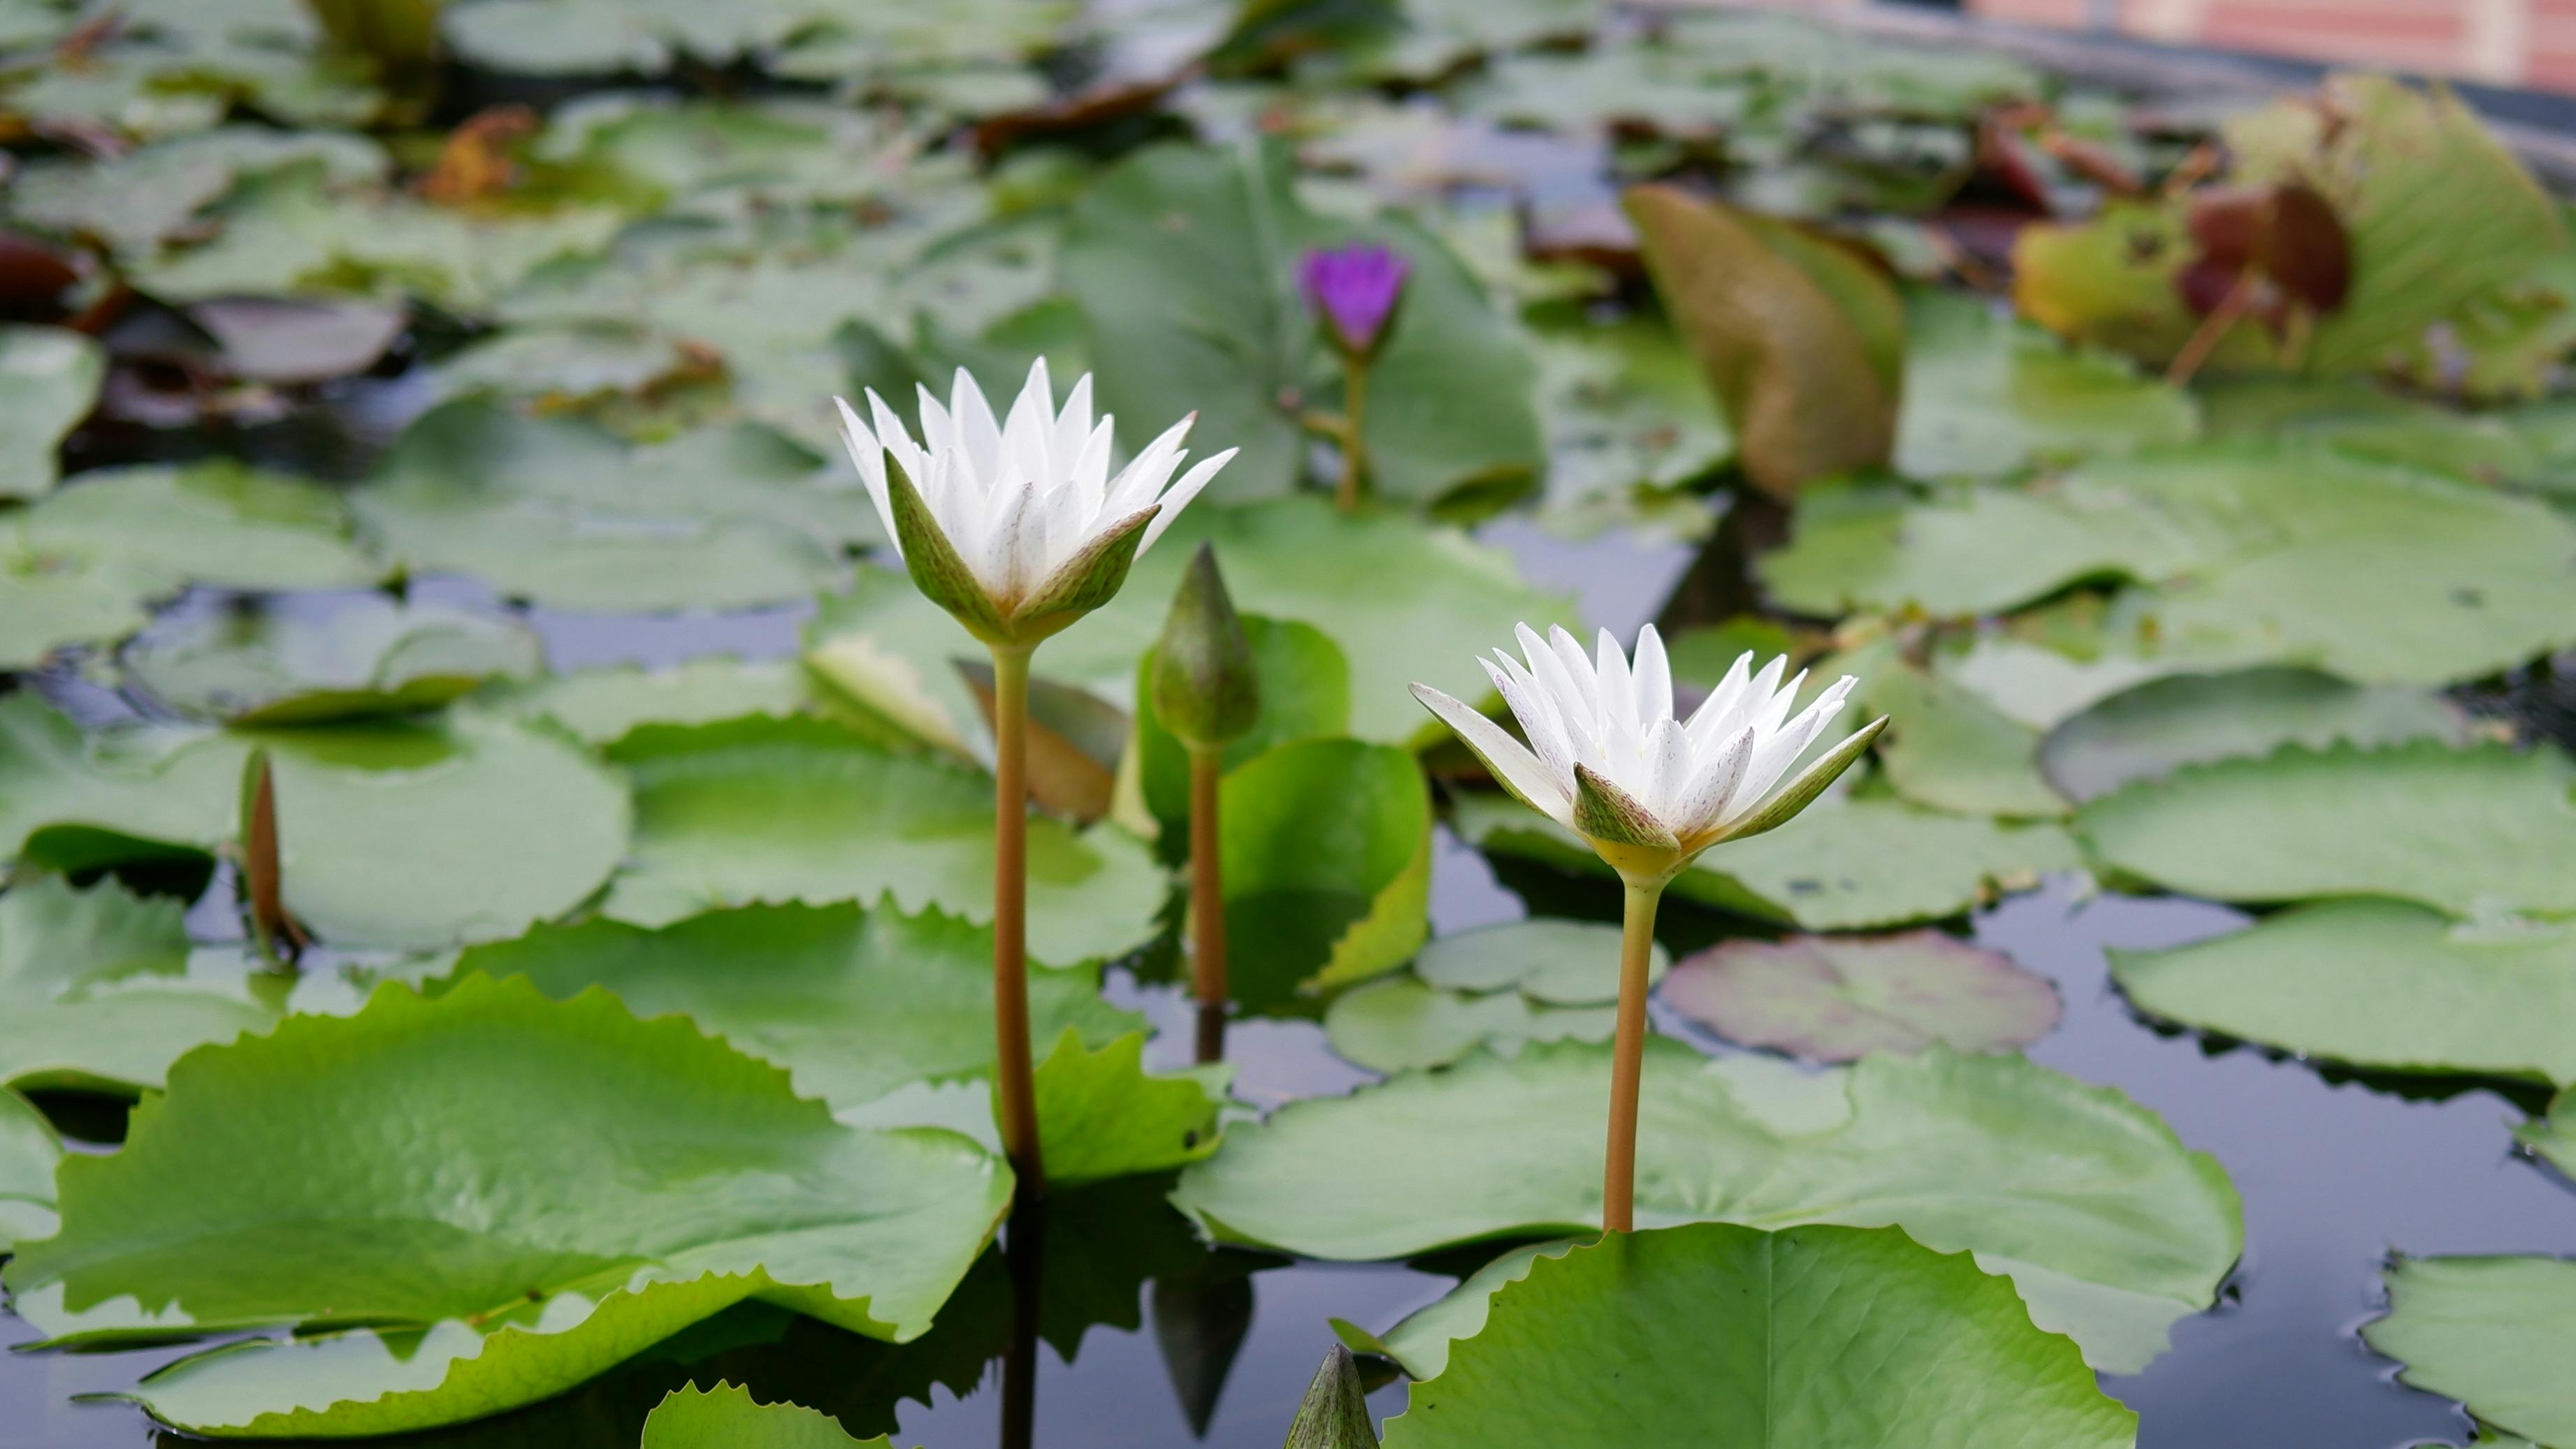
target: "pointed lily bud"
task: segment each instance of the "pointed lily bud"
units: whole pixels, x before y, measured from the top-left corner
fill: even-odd
[[[1353,1355],[1338,1342],[1331,1347],[1303,1399],[1285,1441],[1285,1449],[1378,1449],[1379,1439],[1375,1433]]]
[[[241,857],[239,862],[254,949],[262,961],[284,965],[306,944],[305,934],[284,908],[273,774],[267,749],[255,747],[246,759],[242,784],[239,835]]]
[[[1357,242],[1340,248],[1309,250],[1297,270],[1300,289],[1331,344],[1347,357],[1363,360],[1374,354],[1384,340],[1409,274],[1409,263],[1387,247]]]
[[[1161,725],[1193,751],[1220,749],[1247,734],[1259,717],[1259,688],[1248,637],[1227,593],[1212,547],[1202,542],[1185,573],[1157,647],[1151,681],[1152,708]]]

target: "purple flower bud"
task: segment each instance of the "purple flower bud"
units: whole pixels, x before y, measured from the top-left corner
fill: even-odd
[[[1399,300],[1410,269],[1405,259],[1382,245],[1355,243],[1338,248],[1309,249],[1297,269],[1299,286],[1309,306],[1323,322],[1329,338],[1344,353],[1364,358],[1375,350]]]

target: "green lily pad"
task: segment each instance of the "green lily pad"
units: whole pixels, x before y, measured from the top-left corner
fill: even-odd
[[[0,499],[30,499],[50,491],[57,479],[57,449],[62,440],[93,407],[106,370],[106,354],[96,341],[81,333],[49,327],[0,326],[0,424],[9,439],[7,452],[0,455]]]
[[[1793,543],[1761,560],[1759,571],[1778,602],[1800,612],[1836,616],[1850,607],[1976,616],[2028,603],[2083,581],[2127,578],[2151,585],[2140,613],[2169,648],[2195,655],[2311,665],[2363,683],[2440,684],[2485,676],[2567,642],[2576,601],[2576,527],[2532,500],[2295,441],[2158,450],[2088,464],[2054,480],[2044,492],[1995,484],[1947,489],[1925,498],[1884,486],[1823,489],[1801,498]]]
[[[239,179],[307,161],[320,161],[329,181],[357,185],[382,178],[391,164],[383,148],[365,136],[331,131],[292,131],[242,124],[153,142],[107,162],[50,160],[29,165],[14,180],[10,202],[15,217],[42,227],[95,237],[123,255],[143,254],[187,227],[204,208],[227,196]]]
[[[1561,1006],[1538,1002],[1516,989],[1480,993],[1443,989],[1414,977],[1401,976],[1366,983],[1336,998],[1326,1012],[1325,1029],[1334,1053],[1354,1063],[1378,1072],[1445,1066],[1485,1049],[1508,1057],[1528,1042],[1569,1040],[1609,1042],[1616,1026],[1614,1006]]]
[[[810,712],[814,701],[803,668],[794,661],[705,656],[662,668],[619,666],[576,671],[503,687],[485,697],[498,710],[520,717],[550,719],[590,745],[607,747],[647,724],[696,725],[755,715],[783,718]]]
[[[990,1072],[994,1051],[991,933],[935,910],[917,914],[847,904],[755,906],[694,916],[652,930],[605,918],[535,929],[517,939],[469,948],[458,960],[455,974],[524,975],[551,997],[568,998],[594,986],[608,989],[640,1016],[682,1015],[743,1051],[788,1069],[799,1092],[842,1108],[863,1104],[913,1080],[951,1080]],[[1047,1044],[1065,1029],[1098,1046],[1142,1025],[1141,1018],[1101,1001],[1097,965],[1031,968],[1029,994],[1033,1038]]]
[[[2308,669],[2260,668],[2217,675],[2186,674],[2151,680],[2102,699],[2053,728],[2041,743],[2038,765],[2051,783],[2073,800],[2088,802],[2134,782],[2161,778],[2185,766],[2268,754],[2288,743],[2322,750],[2340,741],[2369,748],[2428,738],[2459,746],[2468,742],[2468,721],[2438,697],[2422,690],[2391,686],[2361,686]]]
[[[1537,332],[1538,402],[1548,448],[1545,509],[1559,524],[1580,531],[1634,517],[1657,518],[1660,498],[1723,467],[1733,456],[1733,438],[1688,353],[1670,329],[1654,318],[1630,318],[1607,324],[1559,318]],[[1695,499],[1687,504],[1693,527],[1704,526],[1705,513]]]
[[[2310,1057],[2378,1070],[2464,1073],[2576,1084],[2576,1048],[2562,1028],[2576,1004],[2576,929],[2561,923],[2503,922],[2465,925],[2424,906],[2396,899],[2330,900],[2270,916],[2240,931],[2167,949],[2109,951],[2114,979],[2135,1006],[2153,1016]]]
[[[2133,784],[2082,807],[2076,825],[2091,852],[2107,867],[2176,891],[2226,901],[2277,902],[2338,895],[2377,894],[2421,902],[2462,917],[2497,908],[2542,913],[2576,912],[2576,885],[2558,865],[2576,851],[2576,805],[2568,798],[2576,767],[2548,747],[2525,753],[2497,744],[2458,750],[2432,741],[2367,750],[2343,744],[2317,751],[2292,744],[2266,757],[2190,766],[2162,779]]]
[[[1009,1197],[1007,1169],[951,1133],[851,1131],[793,1092],[783,1072],[741,1056],[680,1020],[638,1022],[604,992],[555,1003],[526,983],[472,978],[434,999],[388,983],[353,1017],[290,1017],[269,1036],[193,1052],[172,1068],[170,1088],[135,1114],[122,1152],[79,1160],[61,1175],[63,1232],[22,1248],[5,1273],[17,1312],[59,1341],[101,1343],[272,1326],[367,1328],[310,1339],[253,1340],[181,1362],[134,1391],[159,1419],[191,1430],[268,1436],[384,1433],[474,1418],[546,1396],[731,1303],[757,1296],[877,1338],[917,1337],[989,1239]],[[422,1141],[438,1142],[442,1173],[417,1172]]]
[[[817,720],[752,718],[694,727],[654,726],[636,730],[610,752],[634,782],[637,828],[627,867],[616,879],[601,910],[614,918],[652,927],[718,907],[760,902],[871,900],[889,892],[904,911],[937,907],[972,922],[991,920],[994,789],[988,775],[927,757],[887,753],[842,727]],[[1119,955],[1151,938],[1165,880],[1143,843],[1110,825],[1080,832],[1040,815],[1027,830],[1029,931],[1032,954],[1051,963]]]
[[[2023,818],[2057,818],[2069,813],[2069,804],[2042,775],[2037,760],[2039,732],[2007,716],[1971,690],[1901,661],[1893,649],[1867,651],[1872,657],[1847,656],[1816,672],[1827,677],[1846,672],[1859,676],[1859,712],[1865,717],[1885,715],[1891,721],[1875,747],[1889,787],[1910,801],[1955,813]]]
[[[2063,463],[2086,455],[2192,440],[2199,432],[2199,410],[2189,394],[2158,379],[2143,377],[2125,358],[2068,348],[2041,330],[1995,312],[1979,297],[1917,290],[1905,298],[1904,396],[1898,413],[1894,463],[1901,471],[1920,477],[2003,474],[2034,464]]]
[[[2184,1149],[2162,1122],[2114,1091],[2084,1085],[2015,1056],[1965,1056],[1937,1046],[1918,1056],[1878,1056],[1816,1076],[1774,1059],[1745,1056],[1712,1061],[1669,1039],[1651,1038],[1646,1058],[1636,1203],[1641,1226],[1720,1220],[1775,1228],[1813,1222],[1899,1227],[1940,1251],[1977,1250],[1985,1267],[2013,1274],[2041,1326],[2075,1337],[2097,1369],[2132,1373],[2161,1351],[2170,1322],[2206,1307],[2242,1247],[2239,1203],[2214,1160]],[[1408,1073],[1345,1097],[1291,1103],[1258,1125],[1237,1125],[1223,1154],[1184,1173],[1173,1200],[1215,1237],[1339,1260],[1390,1257],[1493,1238],[1565,1235],[1598,1225],[1601,1133],[1610,1089],[1609,1049],[1570,1043],[1528,1046],[1512,1059],[1476,1055],[1440,1073]]]
[[[111,568],[140,583],[143,597],[171,591],[183,583],[262,592],[371,585],[387,572],[354,541],[347,510],[332,491],[320,485],[219,459],[177,467],[149,465],[88,472],[29,510],[19,520],[23,548],[37,559]]]
[[[277,599],[250,600],[192,614],[133,642],[120,656],[133,678],[159,700],[185,713],[243,724],[304,724],[356,717],[411,713],[443,706],[496,677],[532,675],[542,668],[541,646],[533,631],[511,619],[430,603],[410,603],[372,594],[310,603]]]
[[[2516,1130],[2517,1140],[2564,1172],[2576,1170],[2576,1094],[2563,1089],[2550,1103],[2545,1116],[2527,1122]]]
[[[1664,988],[1664,1001],[1675,1010],[1732,1040],[1825,1061],[1850,1061],[1877,1051],[1917,1052],[1936,1042],[1961,1051],[2012,1051],[2034,1042],[2057,1024],[2062,1004],[2049,980],[2021,969],[1999,952],[1979,948],[1937,931],[1925,930],[1884,937],[1801,937],[1775,942],[1733,939],[1682,961]]]
[[[638,448],[580,420],[520,418],[488,400],[464,399],[439,407],[415,422],[350,502],[360,520],[415,572],[453,572],[477,577],[506,593],[561,608],[607,612],[737,608],[784,602],[837,586],[847,577],[844,548],[880,534],[855,475],[844,480],[792,440],[750,425],[700,430],[662,444]]]
[[[1599,1237],[1597,1233],[1583,1238],[1571,1238],[1530,1244],[1509,1251],[1474,1272],[1438,1300],[1408,1315],[1381,1336],[1340,1319],[1333,1320],[1334,1331],[1354,1352],[1373,1352],[1394,1360],[1415,1380],[1435,1379],[1445,1370],[1453,1342],[1475,1336],[1488,1321],[1492,1299],[1503,1287],[1525,1279],[1539,1258],[1559,1258]]]
[[[890,174],[905,161],[904,139],[880,114],[815,101],[770,98],[752,102],[676,101],[666,96],[609,91],[579,97],[554,110],[531,152],[544,161],[578,170],[602,169],[649,190],[665,203],[664,214],[726,214],[763,208],[832,203],[853,204],[891,189]]]
[[[2551,1257],[2396,1257],[2385,1272],[2391,1307],[2386,1316],[2363,1326],[2362,1336],[2373,1349],[2406,1365],[2397,1377],[2412,1386],[2459,1401],[2484,1425],[2546,1445],[2576,1442],[2576,1397],[2563,1372],[2563,1344],[2576,1327],[2576,1263]]]
[[[2053,824],[2012,826],[1929,811],[1886,797],[1826,797],[1782,830],[1712,849],[1667,887],[1674,896],[1735,913],[1815,930],[1868,929],[1940,920],[1961,914],[2003,890],[2024,888],[2048,873],[2079,867],[2074,840]],[[1451,819],[1458,832],[1475,845],[1610,879],[1613,873],[1580,838],[1502,795],[1477,793],[1454,796]]]
[[[242,758],[254,744],[267,746],[274,760],[284,900],[289,912],[333,946],[424,949],[509,936],[582,903],[604,882],[625,851],[630,813],[621,782],[573,742],[555,732],[467,711],[413,722],[381,721],[360,726],[225,733],[153,728],[89,738],[31,696],[0,700],[0,782],[10,782],[0,814],[0,836],[21,859],[69,872],[134,860],[201,857],[235,834]]]
[[[1364,432],[1373,488],[1381,495],[1426,503],[1466,487],[1512,489],[1533,483],[1545,459],[1533,397],[1537,369],[1515,327],[1492,308],[1479,282],[1429,233],[1399,218],[1360,225],[1311,212],[1295,197],[1287,149],[1268,143],[1233,152],[1165,145],[1137,153],[1104,175],[1077,203],[1064,242],[1064,275],[1081,308],[1103,408],[1140,422],[1160,420],[1182,400],[1197,409],[1200,446],[1243,449],[1210,486],[1214,496],[1237,501],[1293,491],[1306,473],[1307,445],[1299,414],[1337,406],[1338,379],[1294,286],[1300,250],[1362,239],[1397,250],[1411,266],[1401,305],[1371,369]]]
[[[61,1141],[45,1117],[15,1093],[0,1090],[0,1256],[8,1253],[16,1242],[52,1236],[59,1225],[54,1208],[54,1174],[63,1153]]]
[[[759,1403],[746,1388],[722,1382],[710,1391],[689,1385],[672,1391],[646,1419],[640,1449],[866,1449],[890,1444],[885,1435],[864,1441],[853,1438],[831,1416],[791,1403]]]
[[[1293,497],[1248,506],[1190,508],[1133,570],[1118,597],[1039,650],[1033,667],[1040,676],[1078,686],[1123,705],[1132,700],[1138,662],[1157,640],[1187,559],[1202,540],[1214,546],[1238,611],[1312,625],[1339,646],[1349,668],[1349,734],[1363,740],[1419,746],[1446,734],[1409,694],[1408,683],[1422,681],[1472,701],[1493,693],[1474,656],[1507,640],[1513,621],[1540,627],[1574,621],[1570,599],[1523,582],[1506,552],[1390,509],[1343,516],[1321,497]],[[985,649],[898,578],[860,570],[866,581],[849,602],[829,602],[814,631],[812,660],[829,678],[863,700],[929,700],[915,733],[926,739],[969,738],[968,721],[946,681],[954,658],[981,659]]]
[[[1226,775],[1220,785],[1219,818],[1229,981],[1234,998],[1254,1010],[1279,1005],[1302,989],[1330,989],[1382,973],[1412,957],[1427,935],[1432,819],[1428,788],[1412,755],[1397,748],[1345,739],[1311,739],[1280,745]]]
[[[594,254],[608,245],[625,218],[613,207],[578,204],[550,214],[526,210],[489,212],[445,207],[403,193],[335,184],[324,160],[309,160],[239,180],[229,197],[208,212],[210,237],[129,262],[128,275],[138,288],[172,303],[236,296],[359,295],[386,298],[412,296],[469,316],[489,313],[508,291],[539,266],[560,256]]]
[[[1538,1003],[1579,1006],[1615,1004],[1619,995],[1618,973],[1622,934],[1616,926],[1558,918],[1537,918],[1444,935],[1426,945],[1414,963],[1414,972],[1427,984],[1457,991],[1484,992],[1514,989]],[[1649,984],[1663,980],[1671,962],[1661,943],[1649,943]]]
[[[1397,1448],[1538,1441],[1694,1442],[1740,1446],[1863,1443],[2126,1448],[2136,1442],[2137,1416],[2101,1391],[2073,1344],[2033,1326],[2011,1285],[1959,1255],[1932,1252],[1897,1230],[1810,1226],[1770,1232],[1724,1224],[1701,1224],[1611,1237],[1532,1264],[1525,1278],[1501,1287],[1482,1332],[1455,1345],[1440,1376],[1411,1388],[1405,1413],[1388,1421],[1386,1443]],[[1673,1355],[1684,1342],[1700,1353]]]
[[[267,1029],[279,1014],[285,994],[285,979],[260,971],[246,953],[211,948],[192,952],[179,900],[133,895],[110,877],[79,891],[56,875],[25,873],[0,898],[0,1087],[77,1089],[129,1094],[160,1085],[167,1065],[192,1048]]]

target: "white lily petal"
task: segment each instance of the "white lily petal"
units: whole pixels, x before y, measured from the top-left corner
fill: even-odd
[[[1693,779],[1673,804],[1670,825],[1677,836],[1687,839],[1705,831],[1722,819],[1730,802],[1738,794],[1756,746],[1757,732],[1748,727],[1727,738],[1697,770]]]
[[[900,559],[901,549],[894,522],[884,458],[884,447],[858,416],[847,401],[836,396],[833,400],[842,420],[845,443],[879,518],[889,544]]]
[[[1642,741],[1643,726],[1636,712],[1636,698],[1626,657],[1614,636],[1605,627],[1597,631],[1594,664],[1605,739],[1613,736]]]
[[[1641,790],[1630,792],[1670,830],[1676,827],[1671,814],[1674,804],[1691,783],[1692,763],[1685,730],[1667,711],[1647,729],[1642,753],[1645,772]]]
[[[1734,703],[1742,694],[1749,679],[1753,652],[1748,650],[1739,655],[1719,684],[1691,715],[1687,725],[1695,747],[1705,751],[1732,733],[1726,727],[1734,710]]]
[[[980,387],[963,366],[956,369],[952,383],[950,410],[956,433],[956,446],[971,463],[978,478],[987,488],[993,487],[1000,469],[1001,436],[998,422]]]
[[[1417,698],[1447,725],[1484,761],[1499,781],[1518,798],[1567,828],[1572,828],[1572,799],[1541,765],[1537,757],[1494,722],[1456,698],[1418,682],[1410,687]]]
[[[1498,650],[1494,659],[1480,661],[1548,773],[1570,797],[1572,791],[1573,759],[1562,724],[1525,671],[1508,655]]]
[[[1078,456],[1093,428],[1092,375],[1086,372],[1074,384],[1055,423],[1050,445],[1050,456],[1060,460]]]
[[[1797,762],[1820,733],[1845,706],[1848,694],[1856,681],[1848,676],[1824,693],[1792,723],[1767,736],[1754,753],[1736,803],[1729,806],[1724,818],[1730,824],[1753,812]]]
[[[1650,622],[1641,629],[1631,665],[1632,681],[1635,693],[1635,714],[1640,721],[1661,721],[1674,715],[1673,691],[1670,667],[1665,648],[1656,629]]]
[[[1225,465],[1238,454],[1239,449],[1229,448],[1193,466],[1175,485],[1162,495],[1159,512],[1147,526],[1137,550],[1139,557],[1154,544],[1190,501],[1196,497]]]

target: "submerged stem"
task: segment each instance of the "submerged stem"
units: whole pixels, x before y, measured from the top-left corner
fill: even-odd
[[[1026,784],[1027,694],[1031,647],[995,645],[991,650],[994,679],[995,772],[996,776],[994,989],[996,1044],[995,1100],[1002,1141],[1024,1198],[1043,1194],[1045,1181],[1034,1093],[1025,947],[1027,789]]]
[[[1609,1232],[1632,1232],[1636,1145],[1654,920],[1663,886],[1630,883],[1626,887],[1610,1113],[1605,1168],[1603,1226]]]
[[[1354,358],[1346,361],[1340,477],[1336,497],[1338,509],[1346,514],[1355,511],[1361,502],[1365,461],[1364,432],[1368,363]]]
[[[1219,787],[1223,754],[1214,748],[1190,750],[1189,826],[1191,871],[1192,971],[1195,998],[1199,1007],[1198,1060],[1206,1062],[1222,1059],[1225,1011],[1229,995],[1219,833]]]

